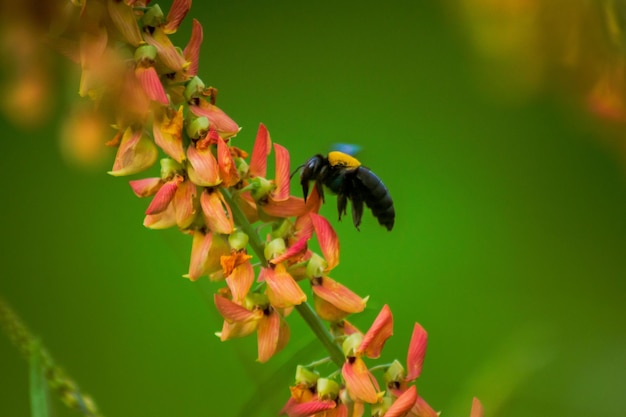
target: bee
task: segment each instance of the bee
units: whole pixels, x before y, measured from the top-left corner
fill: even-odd
[[[359,231],[363,210],[363,204],[367,205],[380,224],[390,231],[393,227],[395,218],[395,212],[392,198],[388,190],[379,177],[368,168],[364,166],[355,158],[343,152],[333,151],[326,157],[320,154],[314,156],[301,166],[300,181],[305,202],[308,196],[310,181],[314,181],[321,198],[324,202],[324,193],[323,186],[327,187],[332,193],[337,195],[337,207],[340,221],[342,216],[346,214],[347,202],[351,200],[353,224]]]

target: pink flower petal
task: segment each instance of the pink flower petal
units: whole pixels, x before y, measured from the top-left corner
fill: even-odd
[[[271,141],[269,133],[266,127],[262,124],[260,124],[253,149],[249,169],[249,174],[254,177],[256,176],[265,178],[267,173],[267,158],[271,150]]]
[[[222,331],[216,334],[220,339],[221,341],[232,340],[230,339],[245,337],[253,333],[257,330],[258,320],[250,320],[252,321],[240,322],[236,322],[230,323],[224,320]]]
[[[234,228],[234,224],[231,210],[227,203],[224,200],[220,192],[217,190],[212,191],[205,189],[200,197],[200,202],[204,215],[205,222],[210,230],[216,233],[229,234],[233,232]]]
[[[323,217],[315,213],[309,213],[321,250],[328,265],[326,270],[332,270],[339,262],[339,240],[334,230],[328,221]]]
[[[200,48],[203,38],[203,30],[201,25],[199,21],[194,18],[192,22],[192,26],[191,37],[189,41],[183,52],[186,61],[190,63],[189,67],[187,69],[187,74],[192,77],[198,74],[199,60]]]
[[[312,280],[312,290],[317,296],[328,302],[340,310],[351,314],[361,312],[363,311],[366,305],[366,300],[361,298],[346,287],[332,279],[328,277],[321,277],[316,279]]]
[[[290,196],[287,200],[281,201],[275,201],[270,195],[269,202],[262,206],[262,211],[271,216],[283,218],[300,216],[304,214],[305,210],[305,205],[302,198]]]
[[[406,381],[412,381],[420,376],[427,346],[427,333],[419,323],[415,323],[409,346],[407,361],[407,372]]]
[[[263,268],[263,275],[264,279],[272,293],[272,305],[279,308],[284,308],[300,304],[307,299],[306,295],[297,283],[285,269],[282,264],[275,267],[277,268]]]
[[[143,224],[145,227],[156,230],[170,228],[176,225],[175,211],[174,213],[173,205],[169,204],[165,210],[155,214],[145,216]]]
[[[484,413],[484,409],[481,403],[478,399],[478,398],[474,397],[473,399],[470,417],[483,417]]]
[[[152,177],[138,180],[134,180],[128,181],[131,187],[136,196],[141,198],[150,196],[155,194],[163,184],[161,178],[157,177]]]
[[[388,305],[384,305],[374,322],[368,331],[364,336],[362,341],[357,350],[357,354],[363,354],[370,358],[378,358],[386,341],[393,333],[393,319],[391,311]]]
[[[439,413],[438,413],[433,409],[430,406],[422,397],[418,396],[415,404],[411,411],[414,414],[418,417],[439,417]]]
[[[190,9],[192,1],[190,0],[174,0],[166,18],[166,22],[163,29],[166,34],[171,34],[176,32],[180,24]]]
[[[405,416],[408,411],[413,407],[416,402],[418,396],[417,391],[415,386],[410,386],[405,392],[396,399],[389,409],[385,412],[384,417],[400,417]]]
[[[158,151],[154,143],[146,135],[142,134],[141,130],[134,131],[129,127],[125,131],[118,149],[112,171],[108,174],[115,176],[123,176],[138,173],[148,168],[154,164],[158,156]]]
[[[280,331],[280,316],[273,308],[269,315],[264,315],[259,321],[257,332],[258,354],[258,361],[262,363],[266,362],[276,353]]]
[[[334,409],[338,405],[332,400],[321,400],[317,399],[315,400],[293,405],[286,413],[288,417],[303,417],[312,416],[315,414],[320,413],[326,410]]]
[[[145,94],[152,100],[165,105],[169,105],[169,100],[158,75],[154,67],[142,67],[140,66],[135,69],[135,74],[139,81]]]
[[[353,363],[348,359],[344,364],[342,370],[342,375],[346,385],[346,388],[353,401],[362,402],[373,404],[379,402],[378,392],[379,390],[376,381],[361,358],[357,357],[353,359]]]
[[[188,167],[188,174],[191,181],[199,186],[212,187],[218,185],[221,181],[219,174],[219,167],[216,159],[213,155],[210,148],[199,150],[193,145],[189,145],[187,149],[187,156],[191,166]]]
[[[145,213],[149,215],[156,214],[165,210],[172,201],[175,195],[178,188],[179,183],[182,181],[182,177],[176,177],[176,178],[165,183],[159,190],[153,198]]]
[[[189,272],[187,276],[190,280],[194,281],[207,273],[206,269],[206,265],[210,249],[212,245],[213,236],[210,232],[206,234],[200,231],[195,231],[193,237],[192,247],[190,261]]]
[[[216,106],[203,99],[199,99],[197,105],[190,105],[189,108],[193,114],[200,117],[204,116],[208,119],[211,125],[222,137],[227,138],[235,135],[240,131],[239,127],[226,113]]]
[[[108,0],[108,9],[111,19],[116,27],[128,43],[136,47],[143,41],[133,8],[117,0]]]
[[[270,260],[270,264],[271,263],[275,265],[283,262],[284,261],[293,257],[300,256],[306,251],[308,246],[307,244],[309,237],[304,236],[301,238],[292,245],[288,247],[286,251],[282,254]]]
[[[274,143],[276,167],[275,182],[276,188],[272,195],[273,200],[278,201],[283,201],[289,198],[290,194],[290,160],[289,153],[286,148]]]
[[[255,310],[251,311],[240,305],[224,297],[214,293],[214,302],[217,309],[221,316],[228,322],[245,322],[253,320],[260,320],[264,313],[260,310]]]
[[[185,180],[179,185],[173,200],[173,204],[176,215],[176,222],[179,228],[185,229],[191,225],[196,217],[197,209],[196,204],[197,188],[195,184],[188,180]]]

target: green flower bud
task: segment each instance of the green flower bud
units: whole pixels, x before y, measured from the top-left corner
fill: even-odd
[[[297,367],[295,380],[297,384],[303,384],[309,387],[314,386],[317,382],[319,378],[319,373],[318,373],[303,366],[299,365]]]
[[[346,357],[355,356],[355,353],[362,341],[363,336],[359,333],[353,333],[347,337],[344,341],[342,345],[342,349]]]
[[[210,124],[209,120],[205,117],[198,117],[194,119],[188,119],[186,126],[186,132],[189,137],[193,139],[198,139],[206,135],[209,129]]]
[[[143,17],[142,21],[144,26],[157,27],[162,24],[164,18],[164,14],[159,5],[155,4],[147,9]]]
[[[249,239],[248,235],[240,230],[238,229],[229,235],[228,240],[230,247],[236,250],[240,250],[246,248],[248,243]]]
[[[164,158],[160,160],[161,169],[160,171],[161,175],[161,179],[165,180],[169,180],[175,175],[181,172],[183,168],[181,164],[174,160],[170,158]]]
[[[261,177],[256,177],[251,179],[248,186],[245,187],[244,190],[249,190],[253,199],[257,202],[267,197],[271,191],[275,189],[275,185],[270,181],[265,178]]]
[[[268,297],[264,294],[254,292],[248,294],[244,300],[243,305],[246,309],[252,310],[255,308],[260,308],[264,310],[268,308],[270,305]]]
[[[157,55],[157,48],[151,45],[146,44],[140,46],[136,49],[134,54],[134,58],[137,63],[144,61],[148,61],[155,62]]]
[[[188,81],[184,91],[184,95],[185,99],[189,102],[194,98],[200,97],[204,91],[206,87],[202,80],[199,77],[195,76]]]
[[[286,248],[285,242],[282,238],[278,238],[272,240],[265,245],[264,253],[266,260],[270,260],[279,255],[285,252]]]
[[[306,272],[307,277],[311,279],[323,276],[324,271],[327,267],[327,262],[321,256],[316,253],[312,253],[312,255],[307,263]]]
[[[399,381],[404,379],[406,375],[405,369],[398,360],[394,360],[394,361],[385,372],[383,378],[386,385],[393,381]]]
[[[340,386],[336,381],[326,378],[319,378],[317,382],[317,392],[321,400],[328,399],[332,400],[336,399],[338,395],[340,390]]]

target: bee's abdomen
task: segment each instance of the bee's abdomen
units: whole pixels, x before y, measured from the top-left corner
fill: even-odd
[[[379,177],[366,167],[361,166],[357,168],[356,176],[362,187],[361,192],[363,196],[363,200],[370,209],[381,225],[385,226],[388,230],[392,230],[395,218],[395,211],[392,198],[388,190]]]

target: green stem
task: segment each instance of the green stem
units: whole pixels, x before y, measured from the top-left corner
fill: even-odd
[[[327,350],[333,362],[340,368],[344,365],[345,359],[343,352],[320,318],[308,303],[304,303],[294,306],[301,316]],[[249,222],[240,208],[235,202],[232,195],[229,190],[225,188],[221,188],[220,190],[225,200],[231,209],[235,223],[248,235],[250,245],[262,264],[265,265],[264,246],[258,234]]]
[[[79,390],[78,386],[60,367],[56,365],[51,356],[23,323],[7,302],[0,296],[0,327],[24,357],[28,358],[31,362],[31,372],[41,372],[48,385],[55,391],[65,405],[84,414],[89,417],[97,417],[101,416],[93,400]],[[31,396],[37,394],[31,390]],[[40,401],[31,397],[31,401]],[[37,391],[41,391],[40,386]]]

